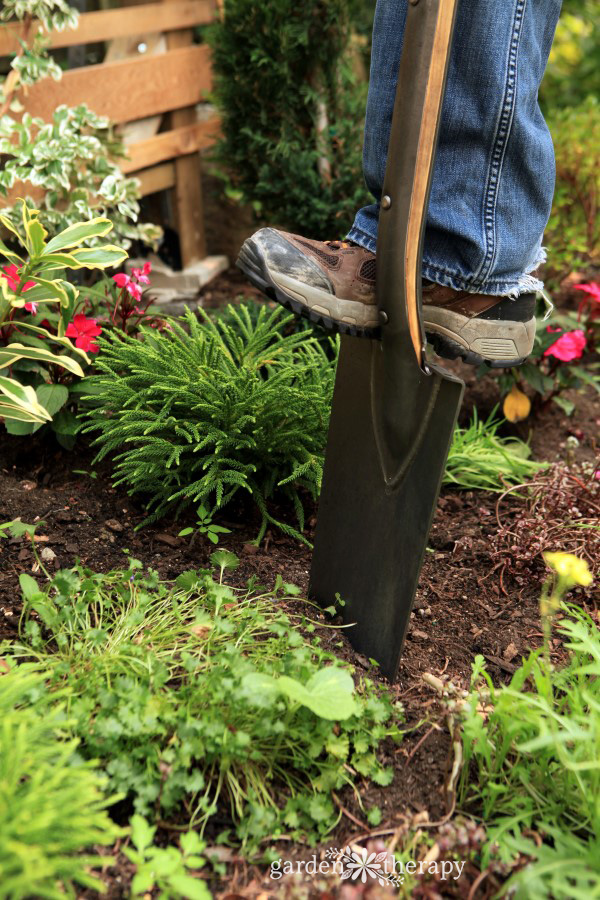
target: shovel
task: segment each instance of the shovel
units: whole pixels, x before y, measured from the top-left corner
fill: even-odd
[[[391,680],[395,679],[452,436],[465,384],[439,366],[426,361],[421,304],[421,269],[423,236],[447,66],[457,0],[411,0],[409,4],[381,208],[377,253],[377,291],[381,322],[381,341],[343,336],[335,386],[309,589],[310,597],[325,607],[334,603],[337,593],[344,600],[343,620],[352,626],[346,632],[355,650],[378,662],[381,672]]]

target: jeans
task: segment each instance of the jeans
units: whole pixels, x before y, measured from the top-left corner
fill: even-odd
[[[422,275],[425,279],[462,291],[517,297],[520,293],[540,290],[543,284],[532,274],[546,258],[541,239],[550,214],[555,177],[553,143],[538,104],[538,90],[546,66],[560,10],[561,0],[459,0],[426,226]],[[377,202],[360,210],[347,238],[371,251],[376,251],[379,210],[407,8],[407,0],[377,0],[373,37],[371,72],[365,131],[364,172],[367,185]]]

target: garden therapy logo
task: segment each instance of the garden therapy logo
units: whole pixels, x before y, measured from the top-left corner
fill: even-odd
[[[319,861],[315,854],[308,860],[287,860],[279,859],[271,863],[270,876],[271,880],[279,880],[285,875],[303,875],[307,876],[328,875],[337,875],[341,880],[366,884],[376,882],[381,886],[389,886],[400,888],[406,881],[405,875],[419,875],[432,874],[443,880],[460,878],[465,862],[446,860],[442,861],[428,860],[397,860],[391,852],[384,850],[379,852],[353,845],[341,849],[329,848],[325,851],[324,858]]]

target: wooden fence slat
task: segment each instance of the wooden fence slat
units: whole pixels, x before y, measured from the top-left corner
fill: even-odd
[[[162,162],[204,150],[213,144],[219,128],[219,121],[216,116],[205,122],[188,125],[170,130],[159,134],[151,138],[131,144],[127,148],[130,158],[119,162],[119,166],[124,173],[129,174]]]
[[[175,163],[169,162],[148,169],[141,172],[135,173],[135,177],[141,182],[141,186],[140,190],[141,196],[145,196],[174,187],[176,182]]]
[[[115,38],[162,32],[167,32],[209,23],[214,20],[215,0],[177,0],[171,3],[146,3],[142,5],[80,14],[78,29],[52,32],[50,36],[51,47],[58,48],[105,41]],[[0,25],[0,57],[15,53],[19,49],[18,37],[22,32],[23,27],[20,23]]]
[[[84,67],[65,72],[60,82],[47,79],[31,87],[23,101],[27,112],[49,121],[55,108],[63,103],[71,107],[84,103],[97,114],[107,116],[115,123],[127,122],[185,107],[193,106],[203,100],[212,83],[209,48],[203,45],[173,50],[163,54]]]

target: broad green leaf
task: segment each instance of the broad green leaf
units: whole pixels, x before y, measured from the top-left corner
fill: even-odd
[[[47,384],[45,383],[36,388],[36,393],[39,401],[52,417],[65,405],[69,397],[69,391],[66,386],[57,384]]]
[[[222,549],[223,550],[218,550],[212,553],[210,559],[213,565],[218,566],[222,571],[225,569],[236,569],[239,565],[239,558],[232,552]]]
[[[304,685],[294,679],[284,675],[277,680],[278,687],[291,699],[307,707],[321,718],[332,720],[339,720],[348,718],[355,713],[357,708],[354,696],[354,684],[352,678],[346,669],[330,666],[319,671]]]
[[[59,280],[48,280],[34,275],[33,278],[36,282],[35,287],[31,287],[20,296],[19,300],[24,303],[33,302],[59,302],[63,305],[68,304],[68,296],[63,285],[64,283]]]
[[[42,260],[40,262],[44,270],[62,269],[67,268],[76,269],[80,267],[75,258],[69,253],[55,253],[49,254],[45,253]]]
[[[47,350],[27,347],[19,343],[13,343],[0,350],[0,369],[11,366],[20,359],[29,359],[58,365],[79,377],[84,377],[84,373],[79,363],[66,356],[59,356]]]
[[[7,418],[4,423],[7,433],[17,436],[21,436],[30,435],[34,433],[45,424],[49,424],[46,422],[28,422]]]
[[[32,414],[18,405],[6,403],[0,399],[0,419],[3,419],[5,427],[9,430],[9,422],[35,423],[44,422],[39,417]]]
[[[69,247],[76,247],[88,239],[103,237],[112,230],[112,223],[106,218],[102,217],[98,217],[82,223],[77,223],[68,227],[49,241],[46,247],[44,255],[51,254]]]
[[[21,385],[17,380],[0,375],[0,392],[6,399],[2,402],[4,419],[15,418],[19,421],[31,421],[38,422],[49,421],[51,417],[39,402],[33,387]],[[12,415],[6,412],[12,408]]]
[[[126,259],[128,255],[125,251],[118,247],[113,245],[105,245],[101,247],[77,250],[73,251],[73,255],[76,259],[79,266],[90,268],[104,268],[117,267]]]
[[[33,599],[36,595],[40,594],[40,587],[33,577],[23,572],[19,577],[19,582],[24,599],[28,601]]]
[[[82,349],[78,348],[71,342],[69,338],[63,336],[50,334],[47,330],[39,326],[36,326],[30,323],[20,322],[18,326],[22,329],[26,329],[38,334],[40,334],[56,343],[77,354],[83,358],[85,362],[89,364],[90,360],[87,354]]]
[[[26,224],[26,233],[28,248],[32,257],[37,257],[43,252],[45,237],[47,236],[47,232],[39,221],[32,219]]]

